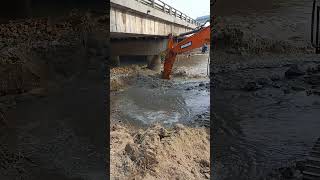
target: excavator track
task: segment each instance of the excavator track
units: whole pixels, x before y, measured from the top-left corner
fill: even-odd
[[[313,147],[308,157],[305,165],[305,169],[302,173],[303,175],[303,179],[306,180],[319,180],[320,178],[320,138],[319,138]]]

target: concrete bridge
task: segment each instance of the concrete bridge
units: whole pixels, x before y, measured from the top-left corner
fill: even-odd
[[[110,27],[111,37],[125,37],[148,36],[152,35],[157,36],[166,36],[170,33],[174,33],[177,34],[189,31],[199,25],[195,20],[180,12],[176,9],[166,4],[161,1],[155,0],[111,0],[110,3],[111,8],[110,13]]]
[[[111,54],[114,61],[120,61],[118,56],[145,56],[148,61],[160,62],[158,54],[166,49],[168,33],[179,34],[190,31],[200,25],[200,23],[191,18],[177,9],[159,0],[110,0],[110,28],[111,50]]]

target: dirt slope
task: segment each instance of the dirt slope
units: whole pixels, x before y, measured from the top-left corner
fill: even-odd
[[[130,129],[124,126],[116,125],[112,127],[111,136],[111,178],[115,180],[136,179],[147,180],[160,179],[164,180],[171,179],[197,180],[204,179],[209,179],[210,175],[209,174],[210,165],[209,160],[209,141],[208,132],[204,129],[187,128],[180,124],[177,124],[173,129],[165,129],[159,125],[155,125],[145,130],[139,130],[134,132]]]

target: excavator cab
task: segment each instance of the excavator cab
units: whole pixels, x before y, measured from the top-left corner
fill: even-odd
[[[313,3],[312,11],[311,24],[311,43],[312,45],[315,49],[316,54],[319,54],[320,52],[319,36],[319,32],[320,12],[320,8],[318,0],[314,0]]]

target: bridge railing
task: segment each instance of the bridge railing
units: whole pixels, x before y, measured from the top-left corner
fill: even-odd
[[[190,17],[178,10],[172,7],[164,2],[160,0],[135,0],[141,3],[151,7],[155,9],[159,10],[165,13],[180,19],[187,22],[198,26],[201,25],[200,23]]]

